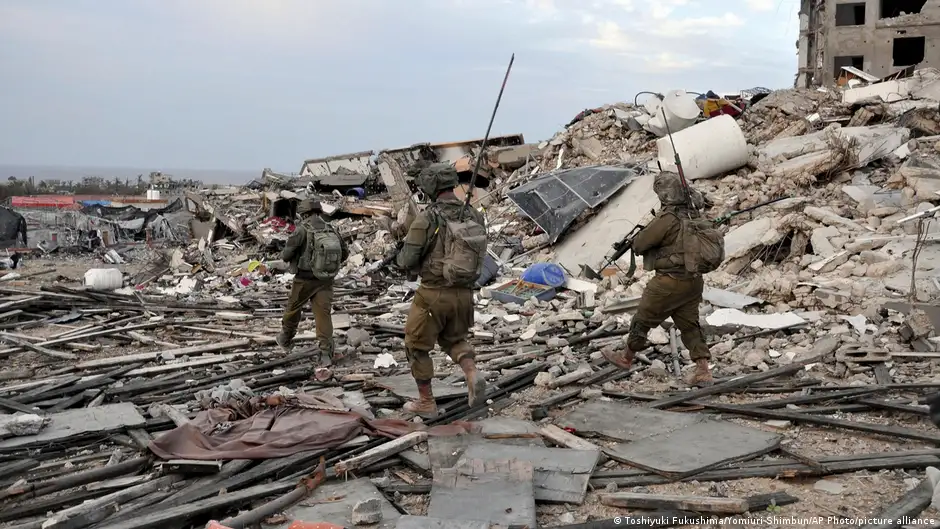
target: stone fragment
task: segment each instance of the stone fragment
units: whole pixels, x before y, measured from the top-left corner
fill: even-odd
[[[354,525],[367,525],[380,523],[382,519],[382,502],[377,498],[370,498],[356,503],[352,510],[351,520]]]

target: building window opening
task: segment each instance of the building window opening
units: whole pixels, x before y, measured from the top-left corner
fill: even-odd
[[[926,4],[926,0],[881,0],[880,8],[880,18],[892,18],[908,14],[920,13]]]
[[[836,80],[841,76],[843,67],[853,67],[860,70],[864,70],[864,56],[838,56],[834,58],[834,69],[833,76]]]
[[[836,26],[846,26],[865,25],[866,7],[865,3],[846,3],[836,5]]]
[[[898,67],[910,66],[918,64],[924,60],[925,56],[926,38],[922,36],[920,37],[914,37],[896,38],[893,42],[893,66]]]

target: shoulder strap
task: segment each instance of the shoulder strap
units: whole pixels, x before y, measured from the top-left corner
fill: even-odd
[[[431,251],[435,246],[437,242],[440,230],[447,222],[439,208],[436,204],[432,203],[425,211],[428,213],[429,223],[429,229],[433,229],[421,254],[420,261],[423,262]]]

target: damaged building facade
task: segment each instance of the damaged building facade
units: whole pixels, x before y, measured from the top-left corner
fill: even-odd
[[[923,68],[940,66],[940,0],[801,0],[799,49],[799,67],[796,84],[799,88],[831,85],[842,76],[846,68],[858,70],[877,78],[884,78],[910,67]]]

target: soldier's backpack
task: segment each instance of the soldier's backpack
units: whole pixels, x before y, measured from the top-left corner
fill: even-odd
[[[306,244],[304,250],[302,263],[306,264],[315,278],[323,280],[334,279],[342,266],[342,245],[340,237],[332,227],[326,224],[315,225],[309,222],[302,225],[306,231]]]
[[[461,222],[456,219],[450,219],[441,212],[437,211],[437,224],[442,236],[443,256],[441,267],[442,276],[450,286],[469,287],[475,284],[482,272],[487,246],[487,235],[485,227],[477,221],[473,214],[466,214]]]
[[[717,270],[725,259],[724,235],[719,227],[712,221],[706,219],[684,217],[680,215],[683,256],[685,267],[688,272],[696,274],[704,274]]]

